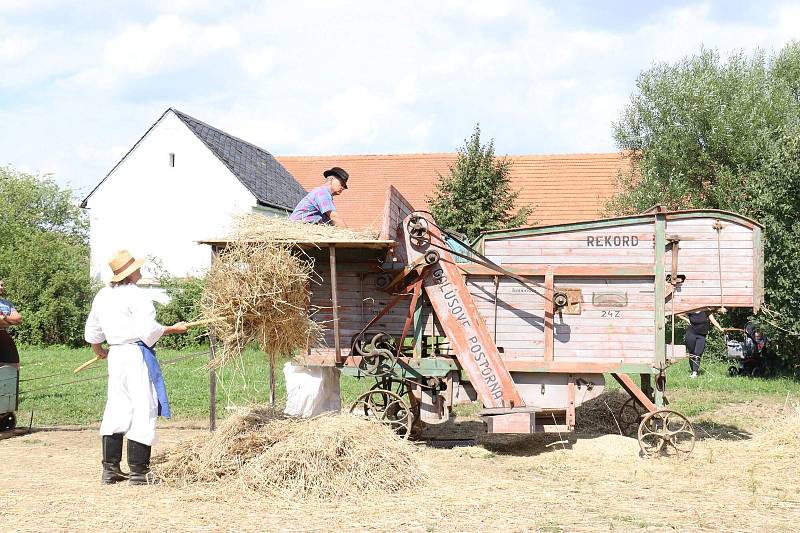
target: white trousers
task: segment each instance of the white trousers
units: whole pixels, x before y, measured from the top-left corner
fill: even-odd
[[[107,401],[100,429],[100,435],[111,435],[117,433],[125,433],[128,439],[150,446],[156,444],[156,422],[158,410],[158,402],[155,389],[150,380],[147,367],[139,346],[134,344],[110,346],[108,358],[108,384]]]

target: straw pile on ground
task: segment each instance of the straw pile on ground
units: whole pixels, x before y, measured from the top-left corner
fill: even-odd
[[[193,483],[225,482],[238,484],[260,495],[284,498],[319,499],[338,499],[348,497],[368,496],[377,492],[391,493],[414,486],[426,478],[417,459],[417,452],[412,445],[398,437],[385,426],[347,415],[327,415],[309,419],[287,418],[267,408],[255,408],[232,416],[213,435],[194,438],[154,458],[152,468],[155,475],[165,483],[180,486]]]

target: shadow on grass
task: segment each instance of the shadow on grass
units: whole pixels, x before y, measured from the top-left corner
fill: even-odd
[[[721,440],[728,441],[747,440],[752,438],[752,434],[733,425],[715,423],[708,421],[692,422],[695,433],[696,440],[700,441],[705,440]]]

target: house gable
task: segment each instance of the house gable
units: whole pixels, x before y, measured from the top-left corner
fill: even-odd
[[[92,272],[94,276],[106,279],[110,274],[105,261],[116,250],[127,249],[137,257],[150,256],[156,258],[166,272],[179,277],[201,273],[211,262],[208,248],[195,244],[200,238],[226,231],[233,215],[250,212],[256,203],[256,198],[175,114],[169,112],[154,125],[88,199]]]
[[[241,182],[256,198],[259,204],[291,211],[305,195],[306,191],[282,165],[267,151],[224,132],[175,109],[171,109],[175,114]]]

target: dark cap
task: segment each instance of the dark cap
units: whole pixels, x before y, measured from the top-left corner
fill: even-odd
[[[343,169],[339,167],[334,167],[330,169],[323,172],[323,176],[327,178],[330,177],[335,177],[339,179],[345,189],[347,189],[347,181],[349,178],[349,174]]]

